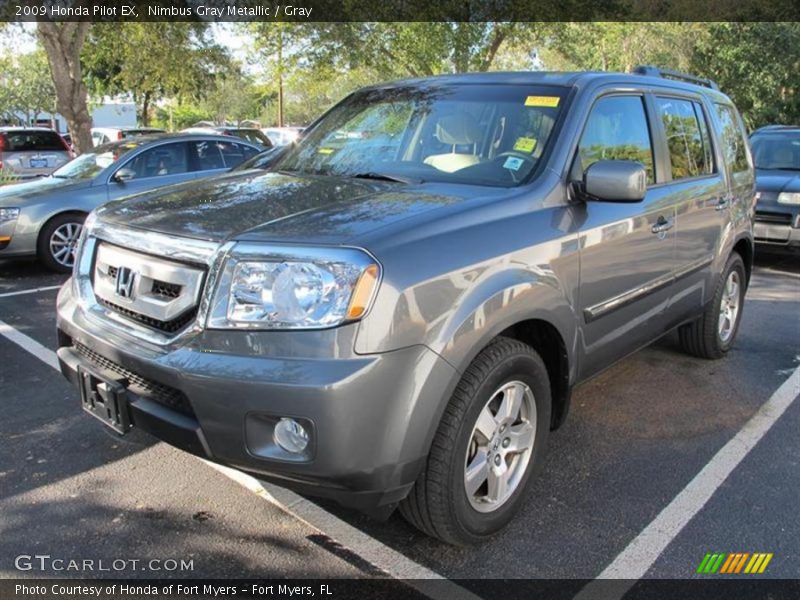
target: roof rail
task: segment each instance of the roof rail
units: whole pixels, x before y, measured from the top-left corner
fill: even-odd
[[[703,78],[673,70],[664,69],[650,65],[640,65],[632,68],[631,73],[647,76],[678,80],[687,82],[707,87],[714,90],[720,90],[718,85],[714,80]]]

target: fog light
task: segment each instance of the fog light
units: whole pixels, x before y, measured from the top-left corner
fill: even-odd
[[[309,437],[304,427],[292,418],[283,418],[275,425],[274,432],[274,437],[275,441],[280,447],[288,452],[298,454],[304,452],[308,445],[309,441]]]

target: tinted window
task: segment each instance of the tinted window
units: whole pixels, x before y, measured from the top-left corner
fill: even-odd
[[[201,171],[219,169],[225,168],[225,162],[219,147],[219,143],[207,141],[198,141],[196,142],[190,142],[189,145],[197,170]]]
[[[800,170],[800,132],[787,132],[773,133],[756,133],[751,139],[751,145],[755,164],[758,169],[779,170]]]
[[[224,161],[225,167],[231,168],[240,164],[258,152],[247,147],[241,144],[234,143],[220,142],[218,145]]]
[[[178,143],[158,146],[145,151],[133,159],[125,166],[135,171],[135,179],[182,174],[188,171],[188,160],[185,143]]]
[[[715,104],[715,108],[722,127],[721,133],[723,154],[725,155],[726,162],[734,173],[746,171],[749,169],[746,153],[746,145],[743,132],[743,128],[739,119],[733,108],[727,105]]]
[[[657,98],[656,102],[663,125],[667,141],[671,164],[672,180],[695,177],[712,173],[713,169],[707,130],[701,129],[701,120],[705,127],[705,120],[699,106],[688,100],[669,98]]]
[[[629,160],[638,162],[645,166],[649,183],[654,183],[655,179],[652,145],[642,98],[638,96],[613,96],[602,98],[596,102],[587,121],[579,146],[576,169],[576,175],[581,176],[590,165],[600,160]]]
[[[57,133],[49,131],[9,131],[5,133],[5,150],[11,152],[47,151],[51,152],[53,151],[66,152],[65,144],[62,139]]]

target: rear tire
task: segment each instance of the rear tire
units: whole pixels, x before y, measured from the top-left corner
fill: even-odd
[[[734,252],[729,258],[718,280],[714,298],[708,305],[700,318],[693,322],[681,326],[678,331],[681,347],[688,354],[707,359],[719,359],[729,351],[735,341],[742,315],[746,285],[746,275],[744,263],[740,255]]]
[[[65,213],[56,216],[46,223],[40,232],[37,247],[37,255],[40,262],[49,269],[61,273],[71,273],[78,241],[86,215],[79,213]]]
[[[498,337],[482,350],[466,370],[447,406],[433,441],[426,465],[408,496],[399,506],[401,514],[413,525],[428,535],[454,545],[476,544],[484,541],[507,525],[519,508],[532,473],[537,469],[549,434],[551,411],[551,395],[548,375],[541,357],[529,346],[512,338]]]

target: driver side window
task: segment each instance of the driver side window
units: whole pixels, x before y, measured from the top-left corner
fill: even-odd
[[[581,138],[572,173],[574,179],[581,179],[587,168],[599,160],[629,160],[639,162],[645,167],[648,184],[653,184],[655,180],[654,164],[652,143],[642,96],[608,96],[600,99],[595,103],[588,118]]]
[[[185,142],[172,144],[161,145],[143,152],[131,160],[125,167],[135,172],[134,179],[140,179],[188,173],[188,159]]]

